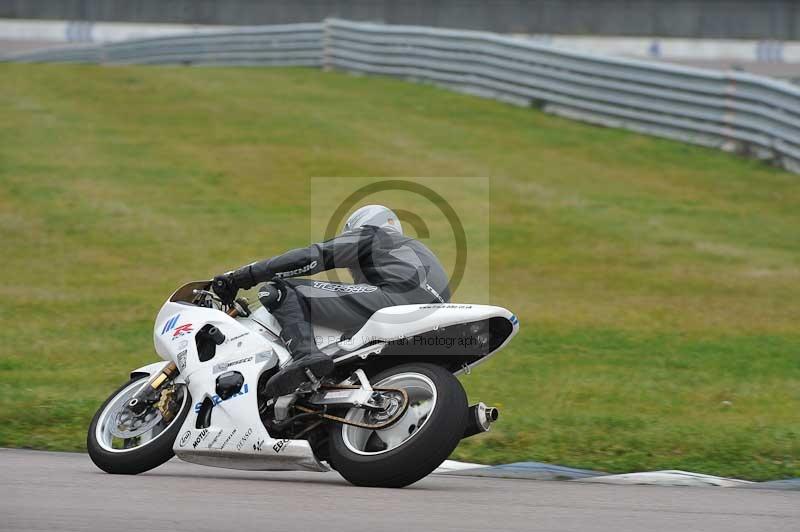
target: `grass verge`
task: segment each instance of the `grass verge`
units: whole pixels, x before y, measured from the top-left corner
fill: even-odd
[[[179,284],[307,243],[311,176],[483,176],[491,178],[491,301],[516,311],[523,330],[507,350],[463,380],[471,398],[500,405],[504,416],[491,433],[463,442],[455,458],[493,462],[539,460],[616,472],[673,468],[758,480],[800,476],[800,177],[703,148],[570,122],[532,111],[398,81],[295,69],[187,68],[1,65],[0,70],[0,243],[4,252],[0,313],[0,445],[67,450],[83,449],[85,429],[95,408],[132,368],[152,360],[151,321],[166,295]]]

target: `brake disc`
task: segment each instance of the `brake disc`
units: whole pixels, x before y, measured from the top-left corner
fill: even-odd
[[[172,411],[174,407],[180,404],[174,400],[175,390],[173,386],[162,390],[159,401],[153,405],[140,415],[136,415],[126,407],[127,401],[123,402],[123,407],[114,414],[112,425],[109,430],[113,436],[124,439],[134,438],[147,432],[163,421],[170,422],[177,413]]]
[[[124,407],[114,415],[114,420],[109,428],[112,435],[124,439],[130,439],[141,435],[147,432],[157,425],[162,419],[162,414],[157,408],[150,408],[138,417]]]

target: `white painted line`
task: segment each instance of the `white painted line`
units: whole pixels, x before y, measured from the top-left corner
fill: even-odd
[[[442,473],[456,471],[461,471],[471,469],[489,467],[491,467],[486,465],[473,463],[468,463],[450,460],[446,460],[433,472],[438,473]]]
[[[572,480],[578,482],[590,482],[612,484],[656,485],[667,486],[693,486],[740,487],[750,486],[754,482],[676,470],[665,470],[663,471],[646,472],[601,476]]]

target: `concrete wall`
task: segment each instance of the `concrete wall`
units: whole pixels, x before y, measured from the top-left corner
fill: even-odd
[[[327,0],[0,0],[0,18],[11,18],[242,25],[319,21],[330,16],[356,20],[367,20],[398,24],[411,24],[520,33],[620,35],[711,38],[732,38],[800,40],[800,1],[796,0]]]

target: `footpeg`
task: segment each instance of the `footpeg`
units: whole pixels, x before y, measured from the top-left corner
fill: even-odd
[[[302,388],[303,392],[318,390],[322,385],[322,379],[333,371],[333,362],[331,358],[321,352],[316,354],[305,355],[293,361],[285,366],[268,380],[265,389],[266,394],[273,397],[296,393]]]
[[[319,379],[316,378],[316,377],[310,369],[306,368],[304,371],[309,380],[312,384],[314,388],[315,388],[319,387],[320,383]]]

